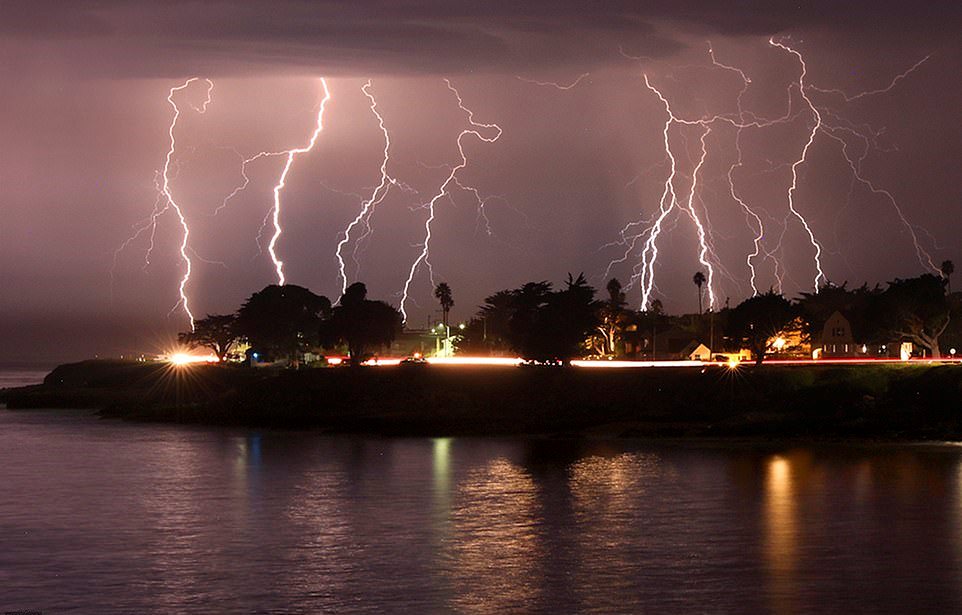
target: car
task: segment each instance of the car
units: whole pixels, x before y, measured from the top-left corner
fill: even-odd
[[[416,367],[429,365],[427,361],[423,356],[417,355],[407,357],[400,361],[399,366],[404,367]]]

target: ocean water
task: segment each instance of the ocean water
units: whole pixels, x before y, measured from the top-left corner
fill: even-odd
[[[40,364],[4,364],[0,363],[0,389],[5,388],[11,388],[32,385],[41,383],[46,375],[53,369],[54,365]]]
[[[102,421],[83,411],[0,411],[0,611],[31,609],[46,613],[778,613],[945,613],[962,611],[962,448],[951,445],[853,445],[690,443],[508,439],[426,439],[331,437],[316,433],[195,428]]]

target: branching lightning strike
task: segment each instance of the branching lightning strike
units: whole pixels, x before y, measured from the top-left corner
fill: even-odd
[[[565,84],[552,81],[543,81],[517,76],[515,77],[519,80],[528,83],[544,87],[552,87],[559,90],[566,91],[574,88],[585,79],[590,76],[590,73],[586,72],[581,74],[575,79],[569,83]]]
[[[352,230],[361,223],[370,231],[369,221],[374,208],[378,206],[386,197],[390,190],[391,186],[399,185],[398,181],[389,174],[387,169],[390,159],[390,135],[385,125],[383,117],[378,109],[376,100],[371,91],[372,83],[370,79],[361,89],[370,102],[370,109],[376,118],[384,139],[383,156],[380,168],[380,180],[368,198],[362,201],[360,211],[344,230],[342,238],[338,242],[336,250],[336,256],[338,263],[338,277],[341,282],[341,290],[342,294],[347,290],[348,282],[345,264],[342,252],[345,246],[350,240]]]
[[[279,285],[285,285],[286,279],[283,270],[283,261],[279,259],[276,249],[277,244],[283,230],[280,223],[281,205],[281,193],[286,184],[288,174],[297,155],[306,153],[312,150],[324,126],[323,122],[325,109],[331,95],[325,78],[319,78],[324,94],[319,106],[316,125],[307,145],[300,148],[295,148],[287,151],[287,157],[281,174],[277,183],[273,189],[273,207],[271,211],[274,232],[268,245],[268,252],[275,268]]]
[[[761,118],[743,108],[743,98],[752,81],[742,69],[718,61],[710,44],[708,52],[713,66],[736,73],[743,82],[737,97],[737,112],[692,119],[680,118],[672,110],[668,99],[644,76],[646,87],[660,99],[668,117],[663,129],[664,148],[670,167],[656,213],[652,219],[629,222],[621,231],[618,243],[625,248],[622,254],[610,262],[605,272],[606,278],[614,266],[627,261],[640,245],[640,259],[633,269],[627,288],[639,283],[642,299],[641,308],[646,310],[655,291],[654,270],[658,256],[658,240],[670,215],[676,208],[688,215],[695,227],[698,240],[698,260],[708,275],[709,306],[713,308],[717,298],[713,281],[716,266],[722,267],[712,256],[708,211],[701,217],[695,207],[700,173],[707,157],[707,141],[716,122],[725,123],[736,129],[734,143],[737,156],[728,169],[727,178],[730,196],[745,213],[747,224],[753,235],[752,248],[745,258],[753,294],[759,293],[757,262],[762,257],[773,262],[775,280],[779,289],[783,286],[785,270],[777,257],[790,219],[798,220],[812,246],[815,275],[813,284],[816,291],[828,281],[822,262],[823,249],[810,223],[798,208],[799,170],[808,161],[817,135],[822,134],[837,142],[855,180],[875,195],[883,197],[892,205],[900,221],[909,232],[920,264],[938,271],[933,259],[922,245],[915,228],[908,220],[891,192],[878,187],[863,175],[862,163],[870,147],[875,146],[880,132],[864,126],[858,126],[817,105],[810,94],[818,93],[838,95],[848,102],[889,91],[928,60],[928,56],[894,78],[886,87],[850,95],[840,90],[819,88],[807,83],[808,68],[802,54],[793,48],[772,38],[768,43],[796,57],[801,68],[799,78],[788,87],[788,110],[784,116],[773,119]],[[790,168],[791,180],[787,192],[788,213],[776,246],[770,250],[764,245],[765,225],[759,212],[748,204],[736,188],[735,171],[743,166],[742,131],[747,128],[762,128],[793,121],[793,92],[796,88],[804,104],[804,113],[811,114],[812,122],[807,131],[807,138],[797,157],[784,166]],[[675,184],[679,175],[676,157],[672,150],[671,133],[673,125],[702,127],[700,137],[701,155],[693,164],[690,187],[684,198],[680,198]],[[865,149],[861,156],[853,159],[847,137],[861,139]]]
[[[458,172],[467,166],[468,160],[464,150],[463,139],[468,135],[472,135],[483,142],[492,143],[498,140],[502,134],[502,129],[496,123],[487,124],[474,121],[473,111],[465,107],[459,91],[451,84],[450,80],[445,79],[446,86],[456,97],[459,108],[467,114],[467,120],[471,127],[463,129],[456,139],[460,160],[456,165],[452,166],[448,175],[433,198],[425,205],[429,212],[424,225],[424,236],[420,252],[412,264],[407,278],[403,287],[400,308],[403,319],[407,320],[407,303],[410,298],[410,287],[422,263],[428,267],[433,287],[434,283],[433,268],[430,262],[430,243],[432,236],[432,226],[436,213],[436,205],[440,199],[449,194],[449,186],[454,183],[464,189],[457,178]],[[493,136],[485,136],[478,129],[495,130]]]
[[[155,179],[158,195],[150,215],[147,220],[136,228],[134,234],[122,243],[114,255],[114,264],[119,253],[143,233],[149,230],[149,244],[145,254],[145,267],[149,265],[150,257],[154,247],[154,239],[159,218],[170,209],[174,210],[182,231],[179,253],[184,266],[184,272],[178,286],[179,300],[171,311],[181,305],[193,331],[195,324],[186,290],[192,271],[192,262],[189,254],[192,250],[189,245],[190,229],[183,211],[173,195],[171,185],[173,178],[171,168],[177,164],[173,157],[177,148],[175,131],[182,111],[174,99],[175,94],[187,89],[191,84],[202,79],[193,76],[180,85],[171,87],[168,93],[167,100],[173,110],[173,115],[167,131],[169,140],[169,145],[162,170]],[[204,114],[212,100],[213,82],[209,79],[203,79],[207,86],[205,99],[200,106],[191,105],[199,114]]]

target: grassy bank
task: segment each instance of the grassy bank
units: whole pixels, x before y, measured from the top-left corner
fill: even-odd
[[[709,367],[608,370],[519,368],[414,367],[272,371],[201,365],[173,369],[164,365],[96,361],[62,366],[50,374],[43,385],[0,392],[0,400],[12,408],[96,408],[103,416],[132,420],[323,429],[327,431],[411,435],[587,434],[648,437],[727,436],[928,439],[962,439],[962,367],[942,365],[818,366]]]

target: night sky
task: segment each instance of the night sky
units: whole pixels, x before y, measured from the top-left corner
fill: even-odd
[[[214,211],[240,182],[242,157],[305,146],[314,128],[325,76],[331,92],[317,146],[294,161],[281,197],[283,233],[276,247],[289,281],[336,299],[340,290],[335,250],[343,230],[379,181],[384,139],[361,88],[368,80],[391,139],[389,174],[405,186],[392,189],[370,218],[373,231],[347,266],[348,281],[364,280],[371,296],[396,304],[423,238],[428,203],[459,159],[457,137],[470,123],[443,78],[454,84],[477,123],[496,123],[504,132],[494,143],[463,137],[467,165],[456,177],[484,198],[484,218],[472,191],[456,187],[436,202],[430,257],[436,281],[448,281],[455,294],[454,320],[468,318],[487,294],[531,280],[555,280],[583,271],[602,290],[608,265],[626,254],[622,227],[644,233],[657,214],[671,166],[664,147],[665,106],[643,80],[646,73],[680,119],[786,120],[741,130],[742,163],[733,173],[736,192],[759,216],[766,228],[755,263],[757,289],[780,288],[790,297],[814,287],[816,250],[787,202],[793,169],[816,122],[799,89],[799,58],[769,43],[769,36],[803,55],[807,68],[805,91],[824,122],[797,171],[794,207],[805,217],[821,250],[820,264],[828,281],[853,284],[917,275],[946,259],[962,262],[959,167],[962,99],[962,4],[952,3],[760,2],[320,2],[280,0],[271,2],[11,2],[0,2],[0,359],[53,360],[161,349],[189,324],[178,302],[181,229],[172,210],[159,218],[148,266],[149,231],[119,249],[152,211],[169,143],[169,90],[193,76],[213,80],[212,101],[202,115],[206,85],[200,80],[174,95],[181,110],[169,186],[191,229],[189,248],[194,270],[186,290],[195,314],[231,312],[252,292],[276,280],[273,265],[256,240],[285,160],[279,156],[248,164],[249,185],[214,217]],[[752,295],[746,256],[753,252],[754,224],[732,196],[727,174],[737,160],[735,125],[713,122],[691,209],[704,225],[717,307]],[[692,276],[700,265],[697,227],[680,206],[663,219],[651,295],[675,313],[698,309]],[[686,204],[706,124],[672,125],[669,132],[678,201]],[[426,266],[413,279],[408,306],[410,326],[422,326],[437,308]],[[645,234],[627,258],[609,268],[625,285],[633,308],[643,297],[633,270],[641,261]],[[854,178],[846,153],[866,182]]]

